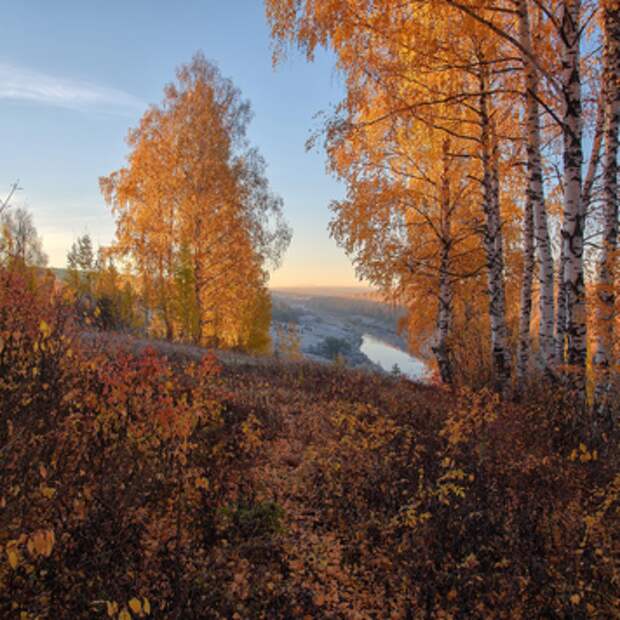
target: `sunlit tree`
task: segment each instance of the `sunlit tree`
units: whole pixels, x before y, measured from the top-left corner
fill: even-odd
[[[268,266],[277,264],[290,238],[290,232],[282,218],[282,200],[271,192],[266,176],[266,165],[259,153],[248,145],[246,131],[251,115],[250,106],[230,80],[223,78],[216,67],[198,53],[191,63],[178,69],[176,82],[166,86],[162,103],[149,109],[142,118],[139,127],[130,132],[128,166],[101,179],[101,187],[117,218],[115,253],[125,258],[141,285],[145,305],[152,308],[167,337],[174,337],[176,329],[196,342],[227,346],[243,346],[244,320],[250,320],[244,308],[260,295]]]

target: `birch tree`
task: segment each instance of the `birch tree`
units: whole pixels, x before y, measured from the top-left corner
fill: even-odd
[[[480,181],[480,206],[483,213],[481,229],[486,253],[488,305],[492,357],[497,387],[503,392],[509,381],[512,367],[506,313],[504,256],[500,177],[501,155],[497,130],[496,95],[502,92],[496,69],[504,60],[491,39],[480,37],[480,28],[475,24],[466,24],[458,12],[443,3],[413,2],[403,5],[387,2],[369,3],[361,1],[354,3],[332,3],[328,10],[311,3],[295,2],[293,11],[288,3],[273,1],[267,4],[274,35],[280,41],[294,40],[311,56],[316,44],[329,44],[336,53],[347,80],[348,96],[340,109],[346,113],[345,125],[379,123],[389,118],[413,119],[453,138],[454,142],[467,145],[462,156],[470,158],[480,166],[472,175]],[[446,28],[445,19],[453,19],[463,30],[463,38],[455,41],[452,28]],[[469,112],[459,123],[451,124],[463,107]],[[375,110],[374,119],[367,119],[369,110]]]
[[[47,265],[48,258],[43,249],[42,240],[37,231],[31,213],[22,206],[0,213],[0,260],[9,264],[14,263],[23,266],[43,267]]]
[[[516,378],[521,387],[530,371],[555,379],[560,370],[583,404],[586,400],[587,305],[584,260],[587,226],[591,235],[593,220],[587,218],[597,208],[599,155],[608,118],[615,118],[601,106],[595,122],[592,153],[588,162],[584,161],[584,134],[592,128],[591,107],[600,57],[596,49],[581,56],[586,37],[597,38],[595,16],[605,8],[607,17],[617,10],[616,4],[585,0],[500,0],[490,3],[479,0],[408,0],[404,2],[358,0],[317,3],[306,0],[266,0],[266,7],[278,56],[289,43],[299,47],[311,58],[319,45],[333,50],[346,85],[346,94],[325,134],[331,168],[338,171],[346,158],[389,168],[383,184],[395,186],[394,148],[376,146],[385,136],[367,140],[368,126],[400,123],[399,150],[421,155],[419,126],[425,126],[451,140],[451,152],[473,163],[466,175],[478,184],[476,201],[482,217],[471,217],[469,226],[479,231],[486,264],[489,342],[497,390],[509,391],[516,348]],[[610,316],[610,257],[615,244],[612,201],[606,200],[605,250],[599,255],[600,305],[599,317]],[[389,281],[389,269],[398,269],[377,246],[373,257],[369,245],[355,256],[377,272],[383,260],[381,280]],[[339,228],[339,240],[350,250],[348,243],[358,238],[359,226],[349,214],[349,231]],[[330,151],[334,134],[347,134],[346,145]],[[454,318],[454,300],[443,277],[446,303]],[[375,217],[374,211],[357,203],[359,219]],[[614,141],[605,139],[604,169],[611,171],[608,147]],[[605,367],[605,347],[601,336],[597,364]],[[449,323],[437,313],[437,335]],[[609,171],[605,183],[610,197],[614,191]],[[458,218],[444,221],[444,231],[451,230]],[[436,171],[443,157],[433,147]],[[559,260],[554,264],[554,243],[559,239]],[[519,308],[515,313],[514,290],[520,290]],[[442,228],[439,207],[435,212],[438,233]],[[454,272],[455,255],[444,253]],[[436,284],[439,288],[441,267],[435,264]],[[385,229],[394,228],[394,220],[383,219]],[[531,326],[537,319],[539,327],[536,340]],[[350,188],[358,179],[343,175]],[[375,220],[374,236],[384,234]],[[513,235],[517,224],[521,226],[518,239]],[[384,203],[374,202],[378,215]],[[606,70],[604,86],[612,79]],[[411,301],[410,313],[419,311]],[[408,299],[416,298],[409,287]]]
[[[521,56],[524,68],[527,166],[527,180],[524,234],[525,254],[528,254],[530,218],[530,211],[533,216],[534,224],[533,229],[538,251],[540,291],[540,319],[539,342],[543,363],[547,368],[551,368],[555,359],[554,336],[554,267],[544,194],[540,123],[541,117],[539,99],[540,95],[538,70],[534,61],[535,53],[532,43],[529,10],[527,0],[518,0],[516,7],[519,21],[519,39],[522,47]],[[530,280],[532,276],[528,271],[534,266],[529,262],[525,271],[524,282]],[[522,316],[524,324],[527,317]],[[525,328],[521,332],[523,338]],[[525,370],[522,366],[521,373]]]
[[[282,200],[269,189],[264,159],[247,142],[246,131],[251,115],[249,103],[242,98],[240,91],[201,55],[197,54],[191,63],[178,68],[176,82],[166,85],[163,103],[145,112],[138,128],[129,133],[130,150],[127,166],[100,180],[102,191],[117,217],[117,238],[113,251],[127,259],[127,264],[136,271],[143,288],[146,304],[155,308],[163,324],[163,334],[172,339],[177,325],[197,343],[218,346],[243,346],[251,331],[244,324],[252,307],[263,313],[262,297],[269,267],[277,264],[291,236],[282,216]],[[180,309],[174,295],[180,295],[189,307]]]
[[[583,394],[585,386],[586,344],[586,306],[583,256],[584,248],[585,210],[581,199],[582,183],[583,149],[582,145],[583,135],[580,57],[581,35],[581,0],[566,0],[562,7],[561,28],[563,126],[562,130],[563,148],[563,177],[564,199],[562,233],[562,242],[564,261],[562,277],[565,288],[567,353],[566,361],[574,370],[574,380],[577,391]]]
[[[614,354],[615,334],[614,324],[616,319],[615,304],[615,289],[617,273],[618,205],[618,137],[620,122],[620,4],[616,2],[606,2],[603,9],[604,53],[604,141],[605,147],[603,160],[603,220],[602,241],[598,269],[596,320],[596,333],[593,359],[596,375],[596,386],[595,401],[600,410],[606,414],[609,405],[607,398],[610,387],[610,366],[615,364]]]

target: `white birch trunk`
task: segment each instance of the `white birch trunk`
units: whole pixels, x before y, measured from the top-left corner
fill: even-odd
[[[566,257],[562,232],[562,239],[558,275],[558,290],[556,306],[555,337],[555,363],[563,366],[566,362],[566,339],[567,327],[566,286],[564,276],[566,261]]]
[[[518,7],[520,34],[520,42],[523,49],[522,58],[524,65],[526,93],[527,173],[527,197],[534,220],[534,234],[538,253],[540,292],[539,309],[540,315],[539,344],[543,368],[550,369],[554,364],[555,359],[554,336],[555,312],[554,289],[554,268],[544,192],[541,149],[540,108],[538,99],[539,83],[538,72],[532,61],[534,53],[532,46],[529,13],[527,0],[518,0]],[[526,254],[526,266],[529,261]],[[525,274],[529,279],[533,275]],[[524,226],[529,227],[527,220]],[[521,317],[524,322],[527,317]],[[526,239],[526,253],[528,248]]]
[[[597,114],[591,154],[585,179],[583,185],[581,198],[583,211],[587,212],[591,204],[593,190],[599,162],[604,130],[605,118],[603,97],[602,94],[597,109]],[[558,296],[556,306],[557,311],[555,344],[556,348],[556,364],[566,364],[566,288],[563,277],[564,269],[566,263],[564,246],[562,244],[561,251],[558,284]]]
[[[618,157],[619,141],[618,134],[620,123],[620,8],[607,7],[604,11],[605,42],[604,97],[605,125],[605,145],[603,167],[603,203],[604,215],[602,245],[598,268],[598,303],[596,311],[596,331],[593,361],[596,379],[595,401],[600,412],[605,412],[607,408],[606,398],[609,390],[609,368],[613,361],[615,306],[614,282],[618,232]]]
[[[441,217],[440,229],[441,237],[439,276],[439,304],[437,322],[437,343],[433,349],[437,362],[442,382],[450,386],[453,382],[453,373],[449,340],[452,323],[453,303],[453,292],[450,274],[451,216],[452,208],[450,200],[449,140],[445,140],[443,147],[443,174],[440,199]]]
[[[585,399],[586,339],[586,305],[583,258],[584,244],[585,212],[581,199],[583,154],[582,145],[582,103],[581,98],[580,53],[581,26],[580,21],[581,0],[565,0],[562,21],[563,56],[562,61],[563,74],[562,83],[564,109],[563,128],[563,144],[564,209],[562,233],[562,242],[564,254],[563,279],[566,316],[567,360],[572,370],[572,383],[581,399]]]
[[[532,301],[533,279],[535,262],[533,207],[531,197],[528,195],[525,202],[523,216],[523,255],[524,259],[523,274],[521,285],[519,332],[516,373],[519,389],[521,389],[530,367],[531,345],[530,327],[532,310]]]
[[[582,201],[583,207],[587,212],[591,203],[593,190],[599,163],[605,125],[605,100],[604,96],[605,88],[604,80],[602,81],[601,96],[597,108],[597,113],[595,123],[595,127],[591,154],[586,175],[584,179],[582,194]]]
[[[484,243],[487,263],[489,307],[491,330],[492,357],[496,388],[502,394],[507,391],[510,378],[511,366],[508,344],[508,331],[506,321],[506,310],[504,276],[503,240],[501,224],[497,148],[491,120],[487,90],[489,86],[483,66],[480,75],[480,98],[481,148],[483,171],[483,207],[486,218],[484,230]]]

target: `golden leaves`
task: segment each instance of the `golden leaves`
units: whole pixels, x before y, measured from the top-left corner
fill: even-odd
[[[141,599],[136,597],[134,597],[127,602],[127,606],[120,609],[120,605],[115,601],[105,601],[106,611],[108,617],[113,618],[117,618],[117,620],[133,620],[134,615],[141,618],[143,618],[151,614],[151,607],[149,599],[145,597]],[[103,601],[95,601],[94,604],[103,603]]]
[[[207,478],[201,477],[196,479],[196,487],[205,491],[208,491],[210,486],[209,484],[209,480]]]
[[[39,325],[39,329],[44,339],[49,338],[52,332],[51,328],[45,320],[41,320]]]
[[[39,488],[41,495],[47,499],[52,499],[56,492],[55,488],[48,486],[44,484],[41,484]]]
[[[182,339],[202,344],[206,341],[229,347],[250,346],[261,313],[259,296],[266,294],[265,286],[267,261],[277,263],[288,242],[290,232],[283,221],[281,200],[271,192],[265,173],[265,162],[257,151],[242,146],[249,117],[249,107],[231,81],[223,78],[216,67],[198,53],[190,63],[178,69],[176,86],[166,88],[162,105],[150,107],[130,136],[129,166],[100,180],[101,190],[117,216],[115,254],[130,258],[139,276],[144,301],[154,312],[153,331],[171,338],[176,331]],[[269,329],[268,320],[261,328],[260,340],[264,343]]]
[[[55,542],[54,530],[38,530],[29,537],[27,545],[28,550],[33,557],[40,556],[48,557],[51,555]]]
[[[591,452],[588,448],[584,443],[580,443],[578,449],[573,449],[569,456],[569,461],[576,461],[578,460],[582,463],[587,463],[598,460],[598,450],[594,449]]]
[[[544,602],[558,618],[579,612],[607,617],[616,600],[608,596],[615,584],[613,538],[620,479],[600,456],[583,467],[567,463],[567,443],[558,441],[546,409],[496,402],[491,394],[451,392],[330,368],[261,365],[240,371],[232,366],[218,378],[213,359],[186,369],[180,362],[170,364],[152,352],[142,357],[108,355],[89,359],[79,350],[75,360],[59,360],[64,383],[53,382],[69,399],[37,400],[41,420],[52,421],[43,437],[38,427],[11,409],[6,431],[16,458],[1,470],[6,507],[1,510],[0,591],[8,585],[39,614],[46,614],[53,593],[54,605],[75,608],[77,615],[132,620],[155,613],[162,617],[184,614],[192,602],[175,598],[175,585],[192,594],[204,616],[278,617],[284,606],[292,617],[400,618],[407,605],[444,618],[461,614],[524,616],[541,602],[541,592],[531,573],[531,532],[536,534],[539,568],[550,586]],[[175,416],[195,416],[197,423],[186,438],[175,432]],[[164,410],[174,432],[164,433],[157,415]],[[576,461],[596,448],[576,442]],[[81,604],[106,590],[110,599]],[[0,601],[0,615],[20,615]],[[145,593],[158,592],[152,611]],[[284,512],[268,503],[276,497]],[[30,332],[38,336],[38,316]],[[299,457],[295,467],[290,467],[290,455]],[[79,590],[62,590],[73,582]]]
[[[15,546],[7,546],[6,553],[7,554],[8,562],[11,568],[15,570],[19,566],[20,557],[19,553]]]
[[[140,615],[142,615],[143,612],[142,607],[142,603],[139,599],[135,598],[133,598],[128,602],[129,607],[133,613]]]
[[[25,543],[28,551],[32,558],[43,557],[50,557],[55,544],[55,535],[53,530],[47,529],[42,529],[36,531],[29,535],[21,534],[19,538],[8,541],[5,548],[8,564],[15,571],[22,561],[22,556],[19,547]]]

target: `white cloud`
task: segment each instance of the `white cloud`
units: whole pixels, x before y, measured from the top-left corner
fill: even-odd
[[[88,82],[54,76],[6,63],[0,61],[0,99],[4,99],[28,101],[74,109],[80,109],[88,107],[102,109],[143,109],[146,105],[138,98],[121,90]]]

